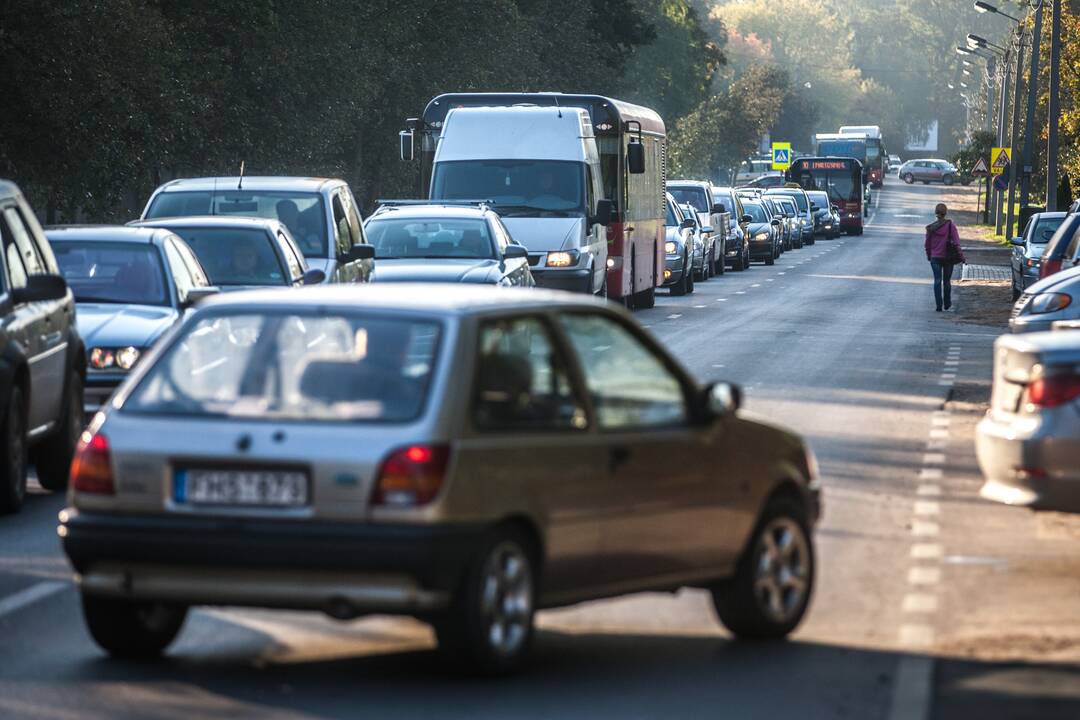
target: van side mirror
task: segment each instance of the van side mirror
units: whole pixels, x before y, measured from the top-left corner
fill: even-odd
[[[591,219],[591,223],[599,224],[603,226],[607,226],[611,223],[614,209],[614,204],[612,200],[608,199],[599,199],[596,203],[596,215]]]
[[[356,244],[351,246],[348,252],[344,253],[338,258],[340,262],[349,263],[362,260],[374,259],[375,255],[375,249],[373,245],[367,244]]]
[[[640,140],[632,137],[627,146],[627,160],[629,173],[634,174],[643,174],[645,171],[645,158],[644,147]]]
[[[721,214],[727,212],[725,205],[721,203],[714,203],[711,208],[711,213],[717,213]]]
[[[404,130],[399,132],[400,154],[401,160],[406,162],[414,160],[415,155],[414,150],[414,134],[412,130]]]
[[[66,296],[68,288],[66,281],[62,276],[50,274],[28,275],[26,287],[12,289],[11,296],[13,304],[59,300]]]
[[[775,218],[771,220],[770,224],[773,226],[780,226],[782,222],[778,219]]]
[[[748,223],[746,224],[753,222],[753,216],[752,216],[748,214],[745,214],[741,216],[741,223]]]
[[[812,212],[816,211],[820,209],[818,205],[814,203],[810,203],[810,209]]]
[[[1021,237],[1013,237],[1010,243],[1014,246],[1024,246],[1024,239]]]

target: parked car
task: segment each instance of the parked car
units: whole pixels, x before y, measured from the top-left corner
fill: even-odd
[[[724,271],[724,248],[728,238],[727,229],[730,225],[729,218],[732,210],[724,205],[724,197],[716,193],[709,182],[680,180],[667,181],[667,190],[679,205],[690,204],[695,208],[701,228],[712,228],[707,237],[708,250],[706,256],[709,260],[712,274],[721,275]]]
[[[684,218],[692,222],[691,232],[693,243],[692,265],[695,282],[709,280],[714,274],[714,266],[710,260],[718,243],[718,237],[710,226],[703,226],[699,215],[694,207],[688,204],[680,205],[676,202],[676,207],[681,211]]]
[[[46,232],[61,272],[74,294],[78,332],[87,347],[87,372],[83,397],[85,411],[89,414],[97,412],[128,373],[162,335],[179,321],[184,311],[200,300],[219,291],[209,281],[198,259],[182,239],[168,230],[119,226],[50,227]]]
[[[781,242],[781,255],[785,252],[793,249],[792,242],[792,234],[791,217],[788,216],[788,210],[786,205],[777,197],[770,197],[763,195],[760,199],[769,209],[773,217],[780,220]],[[793,216],[795,211],[794,203],[792,201],[790,210]]]
[[[926,185],[934,182],[941,182],[946,185],[951,185],[958,180],[960,172],[953,164],[946,160],[938,159],[927,159],[923,160],[910,160],[902,165],[898,171],[899,178],[910,184],[919,181]]]
[[[801,237],[798,247],[814,244],[814,223],[810,200],[803,189],[796,187],[784,187],[767,190],[765,195],[786,196],[793,200],[797,209],[797,217],[795,226]]]
[[[323,270],[309,267],[304,256],[284,224],[278,221],[253,217],[221,216],[196,216],[132,222],[132,227],[165,229],[181,237],[191,249],[209,277],[210,283],[224,291],[233,291],[252,287],[273,286],[283,287],[318,284],[328,280]],[[353,245],[352,256],[367,259],[374,257],[374,248],[367,244]]]
[[[840,233],[839,217],[827,193],[823,191],[807,191],[807,195],[817,208],[813,211],[815,234],[830,239],[835,239],[839,237]]]
[[[817,463],[800,436],[740,415],[740,389],[724,382],[703,386],[623,309],[587,296],[537,290],[374,284],[365,286],[223,294],[202,304],[135,369],[85,434],[72,467],[70,506],[60,515],[60,538],[76,574],[86,624],[94,641],[115,657],[150,657],[163,651],[178,635],[190,606],[266,606],[319,611],[344,619],[371,612],[414,615],[433,624],[440,646],[486,672],[518,667],[529,649],[535,610],[632,592],[693,586],[710,589],[719,619],[739,638],[779,638],[794,630],[807,609],[816,573],[811,531],[819,516]]]
[[[895,172],[899,170],[903,163],[900,157],[894,154],[890,154],[888,157],[888,168],[889,172]]]
[[[1038,281],[1027,289],[1014,304],[1009,324],[1012,333],[1031,333],[1051,330],[1054,322],[1080,319],[1080,266],[1070,268]]]
[[[375,249],[377,262],[373,281],[378,282],[439,282],[487,284],[499,286],[534,287],[536,283],[530,271],[528,250],[513,240],[497,214],[486,205],[476,207],[433,204],[382,205],[366,220],[365,229],[369,241]]]
[[[1047,242],[1040,258],[1039,271],[1039,278],[1044,279],[1073,265],[1077,259],[1077,253],[1080,248],[1080,214],[1073,214],[1069,213],[1065,219]]]
[[[725,256],[726,262],[733,270],[740,271],[748,269],[750,261],[750,251],[747,233],[747,226],[749,221],[742,207],[742,202],[733,188],[713,186],[713,193],[722,207],[728,211],[729,227],[725,249]]]
[[[155,190],[143,211],[141,219],[199,216],[238,216],[267,218],[283,223],[300,248],[310,267],[322,271],[330,283],[368,282],[373,270],[371,251],[354,249],[366,244],[359,208],[348,185],[341,179],[269,176],[265,177],[218,177],[172,180]]]
[[[762,261],[767,265],[773,265],[780,254],[781,240],[780,220],[773,217],[768,209],[761,201],[752,200],[743,203],[743,211],[751,217],[747,230],[750,248],[750,259]]]
[[[994,373],[990,410],[977,427],[976,446],[978,461],[985,479],[980,495],[989,500],[1041,510],[1080,512],[1080,331],[1075,329],[1016,336],[1005,335],[994,341]]]
[[[85,426],[82,398],[86,372],[85,348],[75,323],[75,298],[62,276],[52,249],[24,196],[15,184],[0,179],[0,233],[3,243],[0,303],[0,351],[4,359],[0,366],[0,465],[0,513],[18,512],[26,497],[28,460],[35,465],[38,481],[46,490],[59,491],[67,487],[69,467],[77,441]]]
[[[1021,236],[1012,239],[1011,276],[1012,297],[1014,301],[1031,285],[1040,280],[1041,259],[1049,241],[1065,219],[1066,212],[1043,212],[1031,216]]]
[[[683,210],[674,200],[669,192],[666,196],[665,245],[665,266],[663,287],[669,288],[672,295],[680,296],[692,293],[694,289],[694,248],[696,241],[695,235],[697,226],[696,213],[685,215]]]

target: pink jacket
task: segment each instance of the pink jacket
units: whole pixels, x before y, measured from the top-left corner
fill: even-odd
[[[966,263],[960,244],[959,236],[957,228],[951,220],[947,220],[942,224],[934,229],[934,224],[928,225],[924,244],[926,253],[928,259],[938,259],[943,260],[949,257],[948,246],[953,245],[960,256],[960,262]]]

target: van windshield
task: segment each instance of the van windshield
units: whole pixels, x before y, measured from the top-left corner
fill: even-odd
[[[493,201],[495,210],[502,216],[565,216],[585,214],[584,164],[572,161],[530,160],[467,160],[437,162],[435,168],[432,183],[431,198],[437,200],[453,200],[468,199]]]

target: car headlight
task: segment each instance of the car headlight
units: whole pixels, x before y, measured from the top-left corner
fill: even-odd
[[[141,354],[141,349],[131,346],[119,348],[107,348],[95,347],[91,349],[89,357],[89,364],[91,368],[98,370],[118,369],[123,370],[130,370],[137,362]]]
[[[1063,293],[1042,293],[1035,296],[1027,306],[1028,312],[1032,314],[1041,314],[1055,312],[1063,309],[1067,307],[1071,304],[1071,296]]]
[[[754,240],[759,241],[765,241],[769,239],[769,234],[766,232],[759,232],[754,236]]]
[[[579,257],[579,251],[574,250],[564,251],[549,252],[547,255],[546,265],[550,267],[570,267],[576,265]]]
[[[677,251],[677,246],[675,242],[671,241],[665,241],[665,253],[670,255],[671,254],[675,254]]]

